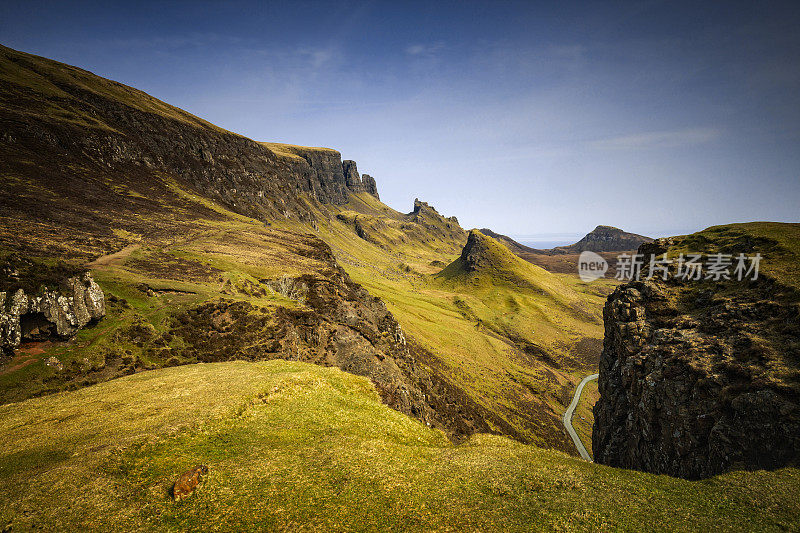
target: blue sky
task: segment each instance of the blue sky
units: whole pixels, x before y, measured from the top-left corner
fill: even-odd
[[[383,201],[401,211],[410,211],[414,197],[428,201],[444,214],[458,216],[464,227],[488,227],[507,234],[584,233],[601,223],[651,235],[683,233],[722,223],[757,220],[800,221],[800,2],[524,2],[134,2],[0,2],[0,44],[70,63],[138,88],[226,128],[255,139],[335,148],[376,178]]]

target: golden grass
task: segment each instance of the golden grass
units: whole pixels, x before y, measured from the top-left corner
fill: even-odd
[[[722,531],[794,529],[800,519],[800,473],[797,469],[747,473],[736,472],[697,482],[604,467],[499,437],[477,436],[459,447],[449,443],[443,434],[382,405],[368,380],[333,369],[293,362],[275,361],[260,363],[239,362],[191,365],[142,373],[76,391],[0,407],[0,476],[0,520],[17,531],[35,527],[50,530],[200,531],[249,530],[381,531],[392,530],[567,531],[586,530],[653,531],[697,531],[711,528]],[[177,505],[168,496],[169,485],[182,472],[198,463],[209,465],[210,475],[195,494]]]

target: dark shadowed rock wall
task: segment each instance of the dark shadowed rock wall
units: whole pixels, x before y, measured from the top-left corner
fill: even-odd
[[[605,336],[599,371],[600,398],[594,409],[593,448],[596,463],[694,479],[706,477],[734,469],[770,469],[800,464],[800,397],[798,393],[800,321],[797,305],[776,298],[774,282],[766,278],[756,283],[742,285],[703,283],[694,287],[678,281],[631,282],[620,286],[610,295],[604,308]]]

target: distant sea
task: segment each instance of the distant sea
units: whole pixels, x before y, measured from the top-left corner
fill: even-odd
[[[525,241],[514,239],[521,244],[532,248],[539,249],[547,249],[554,248],[560,246],[566,246],[574,243],[576,241]]]

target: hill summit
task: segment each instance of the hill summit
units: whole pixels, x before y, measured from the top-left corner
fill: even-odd
[[[478,230],[472,229],[468,236],[467,242],[462,251],[460,259],[466,272],[475,272],[483,270],[499,269],[513,264],[515,259],[506,248],[502,247],[495,239],[485,235]]]
[[[642,244],[653,242],[652,238],[637,234],[626,232],[623,230],[612,226],[598,225],[595,229],[590,232],[575,244],[553,248],[552,252],[559,254],[579,253],[584,251],[605,252],[611,252],[635,250]]]
[[[465,282],[474,285],[503,285],[549,292],[553,285],[561,285],[547,271],[518,257],[500,242],[482,233],[476,229],[472,229],[460,256],[437,275],[437,279],[445,281]]]

